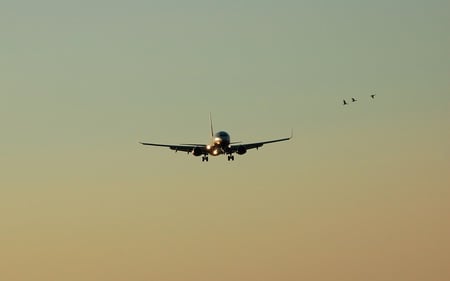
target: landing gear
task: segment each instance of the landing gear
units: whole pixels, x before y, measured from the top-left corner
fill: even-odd
[[[228,155],[228,161],[234,161],[234,156],[232,155]]]
[[[202,156],[202,162],[206,162],[204,161],[208,162],[208,156],[204,155],[206,156]]]

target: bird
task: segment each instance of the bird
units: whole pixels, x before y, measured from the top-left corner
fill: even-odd
[[[348,104],[344,98],[343,103],[344,106]]]
[[[352,97],[352,102],[356,102],[358,100]]]
[[[369,96],[373,99],[374,99],[376,94],[372,94]]]

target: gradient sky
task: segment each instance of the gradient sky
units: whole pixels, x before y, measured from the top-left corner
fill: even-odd
[[[237,280],[370,280],[450,280],[450,1],[423,1],[255,1],[130,1],[3,1],[0,5],[0,279],[9,281],[142,280],[168,281]],[[288,136],[292,127],[295,135],[291,142],[268,145],[228,163],[225,157],[211,158],[207,164],[192,156],[162,148],[142,147],[137,141],[180,143],[209,141],[208,113],[212,111],[216,130],[227,130],[235,141],[256,141]],[[357,97],[359,101],[344,108],[341,104],[343,98]],[[377,93],[376,100],[370,101],[371,93]]]

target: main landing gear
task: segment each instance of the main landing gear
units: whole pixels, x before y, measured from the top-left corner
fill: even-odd
[[[209,159],[207,155],[203,155],[205,156],[202,156],[202,162],[208,162]],[[228,161],[234,161],[234,155],[230,155],[232,154],[228,155]]]

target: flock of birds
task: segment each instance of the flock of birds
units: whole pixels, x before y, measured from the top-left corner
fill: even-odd
[[[351,100],[351,102],[357,102],[358,100],[356,98],[352,97]],[[345,106],[349,104],[344,98],[343,103],[344,107]],[[376,94],[372,94],[369,96],[373,99],[375,98]]]

